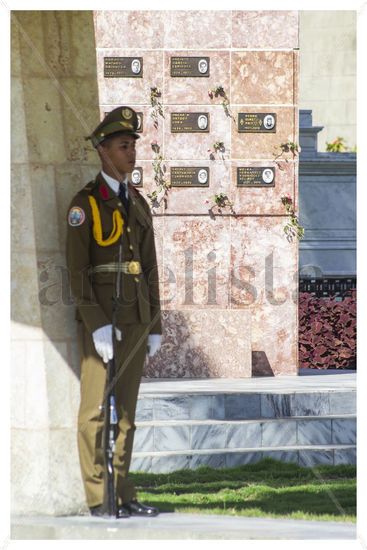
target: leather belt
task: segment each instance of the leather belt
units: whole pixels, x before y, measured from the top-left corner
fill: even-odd
[[[142,270],[140,262],[135,260],[120,262],[112,262],[105,264],[96,265],[89,268],[88,273],[91,274],[101,272],[117,272],[120,265],[121,272],[129,274],[134,274],[134,275],[138,274],[142,272]]]

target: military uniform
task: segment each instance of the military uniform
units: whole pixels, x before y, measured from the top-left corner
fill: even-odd
[[[120,294],[116,316],[116,326],[122,333],[122,340],[115,343],[115,358],[117,381],[115,387],[118,418],[118,432],[114,457],[117,504],[123,504],[137,497],[134,485],[128,477],[135,429],[135,414],[138,392],[147,350],[148,334],[162,334],[157,264],[152,219],[150,207],[139,191],[128,180],[129,204],[128,213],[120,197],[109,187],[101,172],[75,195],[70,203],[67,218],[67,241],[66,254],[71,290],[76,300],[76,316],[81,357],[81,399],[78,417],[78,446],[81,469],[88,507],[100,506],[103,500],[103,480],[104,464],[102,442],[103,414],[101,410],[105,384],[106,368],[93,343],[92,333],[99,328],[112,323],[112,311],[118,266],[120,266]],[[115,124],[117,108],[108,119],[108,115],[94,132],[91,138],[95,146],[105,136],[128,127]],[[116,230],[116,220],[122,222],[122,235],[109,245],[103,245]],[[130,134],[137,128],[136,113],[131,110],[134,116]],[[101,232],[98,239],[96,216],[99,220]],[[121,108],[119,112],[128,113],[129,108]],[[124,122],[124,116],[118,115],[120,122]]]

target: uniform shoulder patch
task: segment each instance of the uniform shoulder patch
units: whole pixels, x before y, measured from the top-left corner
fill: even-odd
[[[84,210],[80,207],[78,206],[74,206],[70,208],[68,215],[68,221],[69,225],[74,226],[78,226],[82,225],[86,218]]]

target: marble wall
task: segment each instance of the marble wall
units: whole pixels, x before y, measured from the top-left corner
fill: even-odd
[[[297,272],[298,262],[298,241],[288,242],[283,230],[287,217],[280,197],[289,193],[298,211],[298,158],[286,152],[276,164],[274,160],[283,142],[298,142],[298,11],[125,11],[94,11],[100,116],[119,105],[129,105],[143,114],[143,132],[137,144],[137,165],[143,169],[144,179],[143,193],[147,197],[155,188],[151,144],[154,139],[159,145],[168,178],[172,166],[197,166],[210,168],[210,186],[201,188],[169,188],[167,203],[153,209],[160,274],[160,285],[163,314],[163,346],[146,366],[144,375],[148,377],[245,377],[260,375],[297,374],[298,362]],[[208,77],[171,77],[170,62],[172,56],[210,56],[210,73]],[[206,133],[171,133],[170,119],[173,112],[199,112],[209,112],[211,130]],[[105,57],[143,57],[143,78],[109,78],[104,76]],[[275,186],[238,188],[235,169],[241,166],[270,166],[275,168]],[[277,127],[274,133],[238,133],[237,118],[238,113],[276,113]],[[151,117],[150,87],[160,88],[164,117],[160,117],[156,128]],[[214,195],[223,192],[233,204],[234,215],[228,207],[213,219],[209,214]],[[227,116],[219,97],[209,98],[208,90],[222,85],[228,97],[231,116]],[[216,141],[224,142],[225,150],[210,158],[210,151]]]

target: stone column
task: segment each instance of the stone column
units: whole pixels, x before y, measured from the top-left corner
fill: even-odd
[[[38,513],[47,514],[77,512],[85,504],[77,451],[76,426],[79,401],[79,362],[75,330],[74,307],[68,295],[65,273],[65,243],[67,207],[74,193],[84,185],[95,169],[96,153],[85,148],[84,136],[98,117],[94,38],[92,12],[14,11],[12,15],[12,151],[11,209],[12,234],[11,281],[12,285],[11,332],[12,341],[11,364],[11,421],[12,511],[16,513]]]

